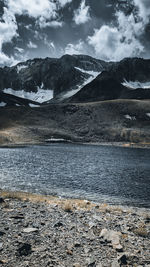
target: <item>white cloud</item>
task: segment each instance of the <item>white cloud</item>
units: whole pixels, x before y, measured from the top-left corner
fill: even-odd
[[[86,6],[85,0],[82,0],[81,4],[80,5],[79,9],[77,9],[74,13],[74,17],[73,19],[77,25],[83,24],[87,22],[91,19],[89,11],[90,7],[88,6]]]
[[[19,53],[23,53],[24,51],[25,50],[19,47],[15,47],[15,51],[16,49]]]
[[[9,57],[2,52],[0,50],[0,66],[7,65],[12,65],[14,61],[15,60],[11,57]]]
[[[65,50],[65,54],[73,55],[74,54],[81,54],[85,53],[84,44],[84,42],[80,40],[77,44],[73,44],[69,43],[66,47]]]
[[[61,7],[63,7],[67,4],[72,2],[72,0],[59,0],[59,3]]]
[[[57,12],[60,8],[65,6],[66,4],[71,2],[73,0],[58,0],[58,2],[51,0],[5,0],[5,5],[6,3],[7,8],[4,8],[4,16],[3,14],[2,19],[0,22],[0,63],[1,65],[9,63],[13,61],[12,57],[10,58],[2,52],[2,48],[4,43],[8,42],[12,42],[10,41],[19,34],[17,34],[18,27],[16,21],[16,15],[26,15],[35,19],[36,20],[35,24],[42,28],[50,26],[48,27],[54,27],[54,28],[62,26],[62,22],[58,20],[58,14]],[[30,42],[29,41],[28,47],[31,48],[35,48],[36,45]],[[30,24],[26,28],[30,29]],[[18,49],[18,52],[21,53],[22,51]]]
[[[135,7],[136,6],[137,6],[139,10],[139,15],[145,24],[147,24],[149,22],[150,16],[150,0],[134,0]]]
[[[36,44],[31,41],[30,41],[27,46],[28,48],[35,49],[38,47]]]
[[[125,57],[129,57],[138,56],[144,51],[144,47],[141,43],[139,38],[143,32],[145,26],[142,20],[136,20],[136,19],[133,14],[127,16],[122,12],[121,11],[116,13],[117,23],[118,21],[118,25],[117,27],[103,26],[99,29],[96,29],[93,35],[88,37],[88,43],[94,48],[96,55],[97,56],[102,59],[107,60],[120,60]]]
[[[36,19],[36,25],[38,25],[42,28],[50,26],[51,27],[58,27],[62,26],[62,22],[59,22],[58,19],[58,14],[57,12],[60,8],[65,6],[66,4],[71,2],[73,0],[59,0],[58,2],[51,0],[6,0],[7,5],[12,14],[17,15],[15,14],[20,15],[25,14]]]
[[[37,18],[44,17],[47,19],[51,18],[52,17],[56,17],[56,5],[54,2],[47,0],[11,0],[7,0],[7,4],[9,8],[10,11],[14,14],[23,15],[21,14],[26,14],[31,17]]]
[[[50,27],[55,28],[62,27],[63,23],[60,21],[55,20],[49,21],[45,21],[47,20],[43,17],[40,17],[38,23],[41,29],[42,28]]]
[[[9,42],[11,41],[13,37],[17,36],[17,25],[15,17],[7,8],[4,8],[4,13],[2,17],[2,21],[0,23],[0,65],[7,64],[11,64],[13,60],[13,58],[10,58],[2,52],[2,48],[4,43]]]

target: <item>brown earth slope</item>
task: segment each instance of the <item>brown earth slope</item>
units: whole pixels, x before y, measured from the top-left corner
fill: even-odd
[[[76,142],[123,142],[146,143],[150,143],[150,100],[113,100],[109,101],[79,104],[68,104],[46,105],[37,108],[23,107],[0,107],[0,145],[32,143],[39,143],[51,138],[62,138],[66,140],[70,140]]]

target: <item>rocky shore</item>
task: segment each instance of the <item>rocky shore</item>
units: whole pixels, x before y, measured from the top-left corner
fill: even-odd
[[[48,266],[69,267],[117,267],[121,266],[150,267],[150,211],[144,209],[109,206],[106,204],[97,204],[82,200],[68,200],[51,197],[21,193],[10,193],[0,191],[0,266],[15,267],[36,267],[40,266],[44,267]]]

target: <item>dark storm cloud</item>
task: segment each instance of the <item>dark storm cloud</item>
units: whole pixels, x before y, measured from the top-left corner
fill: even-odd
[[[11,64],[16,60],[24,60],[28,58],[39,57],[58,57],[65,53],[86,53],[96,57],[108,60],[118,60],[126,56],[149,56],[150,29],[149,24],[150,4],[149,0],[55,0],[32,0],[32,2],[28,0],[5,0],[5,8],[4,1],[0,1],[0,14],[1,18],[0,27],[0,60],[1,64]]]

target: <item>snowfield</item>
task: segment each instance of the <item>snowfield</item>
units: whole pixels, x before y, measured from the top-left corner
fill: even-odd
[[[7,104],[3,102],[0,102],[0,107],[5,107]]]
[[[29,67],[25,65],[18,65],[17,68],[17,73],[18,73],[23,69],[25,69]]]
[[[41,103],[42,103],[49,100],[53,98],[53,90],[47,90],[43,89],[40,87],[38,87],[37,90],[37,92],[27,92],[23,90],[21,90],[17,91],[10,88],[4,89],[3,92],[8,94],[16,96],[22,98],[34,101]]]
[[[86,73],[90,75],[91,76],[87,79],[85,79],[85,80],[82,84],[78,85],[76,89],[72,90],[69,91],[62,96],[62,99],[65,99],[71,97],[81,90],[84,86],[91,82],[101,73],[99,72],[89,71],[83,70],[85,69],[81,69],[77,67],[75,67],[75,68],[83,73]]]
[[[128,115],[124,115],[125,118],[129,120],[136,120],[136,117],[135,116],[131,116],[127,114]]]
[[[126,80],[121,84],[124,86],[132,90],[135,90],[139,88],[146,89],[150,89],[150,82],[145,82],[133,81],[135,82],[131,81],[126,81]]]

